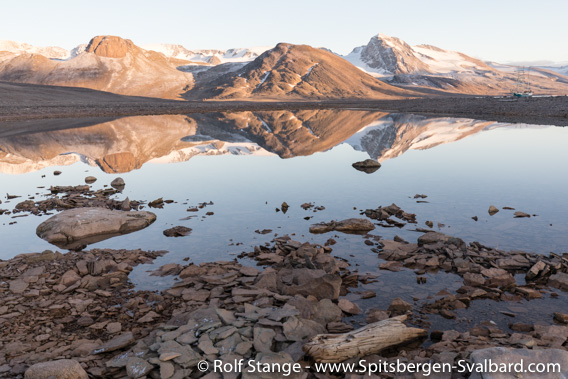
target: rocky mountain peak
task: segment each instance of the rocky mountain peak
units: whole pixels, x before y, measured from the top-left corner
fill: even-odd
[[[131,40],[125,39],[115,36],[97,36],[92,38],[87,47],[85,52],[90,52],[102,57],[115,58],[121,58],[125,57],[128,52],[135,48],[135,46]]]

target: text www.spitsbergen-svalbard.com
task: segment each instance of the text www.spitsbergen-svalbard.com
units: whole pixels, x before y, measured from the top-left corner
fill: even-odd
[[[473,363],[466,360],[459,360],[454,364],[447,363],[427,362],[414,363],[399,360],[389,361],[370,362],[363,360],[356,363],[315,363],[310,366],[306,366],[299,363],[269,363],[242,359],[229,362],[218,360],[213,361],[211,365],[208,361],[200,361],[197,368],[203,372],[212,371],[216,373],[239,373],[243,372],[254,373],[277,373],[284,377],[302,373],[306,369],[311,369],[319,373],[353,373],[361,375],[370,375],[382,373],[387,374],[410,374],[419,373],[426,377],[440,373],[496,373],[527,374],[561,373],[562,369],[559,363],[540,363],[530,362],[526,363],[522,360],[514,363],[493,362],[491,359]]]

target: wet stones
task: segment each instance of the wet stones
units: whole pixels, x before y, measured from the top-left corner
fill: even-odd
[[[404,211],[394,203],[390,205],[385,207],[380,206],[376,209],[368,209],[364,211],[365,216],[370,218],[381,222],[380,226],[389,227],[401,227],[405,225],[405,223],[392,219],[393,216],[403,221],[410,223],[416,223],[416,215]]]

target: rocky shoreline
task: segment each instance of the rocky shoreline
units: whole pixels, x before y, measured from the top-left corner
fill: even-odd
[[[334,256],[332,247],[293,240],[290,236],[276,236],[268,246],[258,246],[233,260],[194,264],[166,264],[151,274],[174,277],[174,286],[160,292],[136,291],[127,277],[134,266],[149,262],[167,252],[135,250],[90,250],[63,254],[51,251],[20,255],[0,263],[0,377],[40,378],[46,372],[72,372],[69,377],[114,378],[133,378],[238,377],[236,372],[222,374],[202,369],[205,361],[211,368],[216,360],[226,363],[250,360],[263,364],[299,364],[306,368],[290,377],[361,377],[359,373],[315,372],[313,362],[370,362],[455,363],[463,359],[474,362],[487,354],[511,359],[520,350],[540,361],[559,359],[564,371],[568,370],[568,314],[557,311],[553,319],[532,323],[512,322],[507,329],[486,320],[465,331],[431,328],[431,316],[456,319],[456,312],[484,300],[503,302],[528,301],[558,295],[557,291],[568,291],[568,255],[539,255],[522,252],[508,252],[473,243],[427,229],[418,229],[423,233],[414,244],[397,237],[393,240],[379,239],[367,245],[377,254],[378,270],[414,270],[418,282],[426,283],[425,273],[443,271],[461,276],[464,284],[454,293],[445,291],[412,304],[396,297],[386,309],[371,308],[365,304],[381,293],[361,289],[362,285],[376,281],[377,275],[362,274],[345,259]],[[109,199],[114,190],[98,192],[98,197],[85,188],[67,187],[50,191],[64,196],[16,206],[17,212],[33,213],[70,207],[103,207],[120,212],[143,208],[144,202],[121,202]],[[362,211],[367,218],[341,220],[312,226],[314,232],[336,231],[366,235],[373,227],[415,223],[416,216],[393,205]],[[241,377],[281,377],[273,373],[243,372]],[[393,334],[396,342],[379,342],[373,338]],[[368,348],[349,349],[349,342],[358,345],[359,337]],[[396,374],[382,372],[375,377],[388,378]],[[455,373],[440,377],[466,377]]]

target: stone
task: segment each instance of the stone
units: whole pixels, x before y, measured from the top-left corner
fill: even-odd
[[[554,320],[560,323],[567,324],[568,324],[568,314],[561,313],[559,312],[555,312],[553,315]]]
[[[76,360],[62,359],[60,360],[37,363],[31,366],[25,371],[24,378],[27,379],[44,379],[52,377],[56,379],[87,379],[89,378],[87,373]]]
[[[126,366],[126,370],[128,377],[133,378],[139,378],[145,376],[152,370],[154,366],[147,361],[143,359],[136,357],[132,357],[127,361]]]
[[[399,298],[395,298],[391,303],[388,309],[392,314],[402,314],[412,310],[413,306],[409,303]]]
[[[66,210],[51,217],[39,225],[36,230],[36,234],[41,238],[59,247],[71,249],[83,246],[87,244],[98,242],[116,235],[130,233],[144,228],[148,226],[156,220],[156,214],[144,211],[115,211],[105,208],[85,207]]]
[[[380,162],[371,159],[367,159],[363,161],[359,161],[352,164],[352,167],[360,171],[364,172],[368,174],[372,173],[378,170],[381,166]]]
[[[257,352],[271,352],[271,348],[273,343],[274,338],[276,334],[274,330],[266,328],[255,327],[253,330],[253,346]]]
[[[178,237],[187,236],[191,234],[192,229],[184,226],[177,226],[170,228],[163,231],[163,234],[168,237]]]
[[[483,369],[489,361],[499,367],[504,364],[507,368],[511,364],[518,364],[515,372],[527,372],[528,366],[532,364],[535,367],[540,364],[553,363],[558,364],[561,369],[560,373],[545,372],[537,374],[539,379],[568,377],[568,351],[559,349],[544,349],[540,350],[518,349],[499,347],[493,347],[473,351],[470,356],[470,362],[475,366],[470,379],[498,379],[511,377],[511,373],[502,373],[498,372],[492,373],[483,372]],[[482,368],[476,371],[475,367]]]
[[[514,213],[514,217],[517,218],[529,218],[531,217],[530,214],[525,213],[525,212],[518,211]]]
[[[560,289],[564,291],[568,291],[568,273],[558,272],[550,277],[548,283],[549,286],[554,287]]]
[[[499,212],[499,209],[493,205],[491,205],[488,210],[489,215],[493,216],[495,214]]]
[[[346,299],[342,298],[343,299],[339,299],[338,304],[339,308],[343,311],[348,314],[355,315],[362,313],[362,312],[361,308],[357,305]]]
[[[341,308],[337,305],[333,303],[330,299],[321,299],[315,307],[315,311],[312,319],[315,321],[319,321],[324,324],[327,324],[332,322],[336,322],[341,320],[343,316]],[[295,314],[298,314],[297,310]]]
[[[279,272],[279,277],[289,277],[288,282],[292,283],[284,288],[284,294],[292,296],[299,294],[305,296],[312,295],[318,299],[322,299],[326,298],[331,299],[338,299],[342,281],[339,275],[326,273],[322,270],[313,270],[306,268],[301,268],[299,269],[284,269]]]
[[[117,350],[126,347],[135,343],[135,340],[133,336],[132,332],[127,332],[120,335],[104,343],[94,350],[93,354],[105,353]]]
[[[214,309],[221,320],[225,325],[231,325],[236,321],[236,317],[235,317],[233,312],[228,310],[217,308],[219,309]]]
[[[93,176],[87,176],[85,179],[85,183],[90,184],[91,184],[97,181],[97,178]]]
[[[158,354],[160,354],[160,356],[165,353],[176,353],[181,354],[171,360],[180,365],[185,368],[194,367],[201,360],[201,356],[197,353],[189,346],[180,345],[180,344],[172,340],[165,342],[161,344],[158,350]]]
[[[108,324],[107,323],[106,329],[109,334],[115,334],[121,331],[122,330],[122,326],[120,322],[113,322]]]
[[[311,225],[309,229],[310,233],[316,233],[314,234],[324,233],[332,231],[337,231],[345,233],[352,233],[356,234],[363,233],[376,229],[373,223],[366,219],[356,218],[351,218],[339,221],[334,221],[327,223],[323,223]]]
[[[125,181],[120,177],[117,177],[110,183],[111,187],[120,190],[124,189],[125,185]]]
[[[316,322],[311,320],[303,319],[292,316],[283,324],[283,332],[288,341],[303,341],[318,334],[323,334],[327,332],[324,326]]]
[[[81,277],[73,270],[69,270],[64,273],[62,277],[61,276],[60,284],[66,287],[68,287],[76,283],[76,282],[81,280]]]
[[[525,280],[530,281],[534,280],[537,278],[542,276],[544,272],[548,272],[548,265],[544,262],[539,260],[539,261],[532,266],[527,272],[525,276]]]
[[[173,363],[169,362],[161,362],[160,364],[159,362],[160,370],[160,378],[163,379],[168,379],[172,377],[174,375],[175,371],[175,367]]]
[[[388,312],[382,310],[376,309],[369,309],[367,312],[366,321],[368,324],[387,319],[390,317]]]
[[[27,289],[29,285],[24,279],[20,278],[16,279],[9,282],[9,290],[15,294],[21,294]]]

